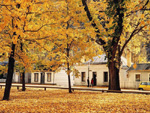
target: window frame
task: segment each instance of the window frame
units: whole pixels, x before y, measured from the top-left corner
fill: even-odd
[[[52,73],[50,72],[47,73],[47,82],[52,82]],[[50,79],[49,79],[49,76],[50,76]],[[49,74],[51,74],[49,75]]]
[[[103,80],[104,82],[108,82],[108,73],[109,72],[105,71],[103,73]],[[105,81],[105,73],[107,73],[107,81]]]
[[[81,72],[81,82],[86,82],[86,72]],[[85,74],[83,74],[83,73],[84,73]],[[84,75],[84,78],[83,76]]]
[[[150,73],[148,73],[148,80],[150,83]]]
[[[0,74],[0,79],[6,79],[7,77],[7,73],[4,73]]]
[[[34,82],[38,82],[39,80],[39,73],[34,73]]]
[[[135,77],[135,82],[140,82],[141,80],[141,73],[135,73]],[[140,79],[138,81],[136,76],[139,75],[140,75]]]

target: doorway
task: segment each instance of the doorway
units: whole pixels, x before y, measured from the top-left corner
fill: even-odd
[[[31,73],[28,73],[28,83],[31,83]]]
[[[45,79],[45,73],[43,71],[41,74],[41,84],[44,84],[45,82],[44,83]]]
[[[93,80],[94,84],[92,85],[96,86],[97,84],[97,73],[95,72],[93,72]]]

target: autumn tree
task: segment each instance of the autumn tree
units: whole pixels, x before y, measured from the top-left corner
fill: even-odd
[[[29,53],[29,49],[30,49],[32,48],[28,46],[31,45],[27,42],[24,42],[24,44],[21,40],[20,44],[18,41],[18,44],[16,46],[15,59],[17,62],[15,64],[15,71],[18,71],[20,75],[20,79],[22,84],[22,91],[25,91],[26,87],[25,89],[25,74],[26,72],[30,72],[32,69],[34,63],[35,63],[32,58],[30,54]],[[28,51],[24,51],[27,49],[28,49]]]
[[[51,5],[52,7],[52,3],[51,1],[47,1],[50,3],[48,3],[45,1],[40,1],[42,0],[37,1],[29,0],[15,0],[13,1],[9,0],[5,0],[0,2],[0,14],[1,18],[0,29],[1,38],[3,42],[7,42],[8,45],[9,43],[9,54],[8,69],[8,73],[7,77],[5,90],[3,100],[9,100],[10,91],[11,87],[13,74],[14,70],[15,56],[15,49],[18,47],[22,50],[23,50],[21,46],[18,46],[18,45],[22,44],[20,45],[24,44],[24,41],[28,41],[29,39],[33,41],[35,41],[37,37],[38,38],[43,36],[44,37],[48,34],[43,28],[48,25],[49,25],[49,22],[54,20],[49,19],[51,18],[47,19],[45,18],[47,14],[47,13],[51,13],[45,11],[50,8]],[[50,6],[48,5],[46,4],[50,4]]]
[[[109,90],[120,90],[119,74],[121,63],[121,56],[123,53],[128,43],[132,40],[136,40],[139,33],[143,33],[143,34],[139,34],[144,36],[144,32],[145,33],[149,34],[149,17],[150,19],[149,10],[150,4],[149,0],[138,0],[140,1],[134,0],[104,0],[100,1],[98,0],[92,1],[88,3],[87,0],[82,0],[82,3],[84,7],[84,9],[91,24],[95,30],[95,36],[96,38],[91,37],[91,39],[96,41],[99,45],[103,47],[103,49],[105,52],[108,59],[109,79]],[[132,47],[129,48],[132,49]]]
[[[63,1],[59,1],[55,2],[57,8],[55,14],[60,18],[55,18],[55,21],[53,22],[58,21],[51,27],[51,31],[54,31],[52,36],[48,40],[50,41],[49,42],[53,43],[53,47],[52,52],[50,52],[48,56],[50,56],[53,60],[48,63],[50,64],[44,63],[48,65],[51,64],[53,64],[57,62],[59,62],[59,64],[61,67],[65,67],[67,75],[68,75],[68,83],[69,93],[71,93],[71,82],[70,77],[71,72],[76,71],[74,67],[75,63],[79,63],[83,57],[84,56],[89,56],[91,55],[89,51],[92,53],[92,45],[91,40],[88,40],[88,37],[93,35],[93,33],[89,30],[93,27],[87,28],[84,27],[84,24],[89,24],[88,22],[84,22],[89,20],[83,17],[87,16],[83,8],[82,3],[80,0],[61,0]],[[46,45],[48,44],[49,46],[48,42]],[[88,31],[88,36],[87,34]]]

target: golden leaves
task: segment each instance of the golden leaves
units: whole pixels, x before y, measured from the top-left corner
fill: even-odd
[[[1,28],[0,26],[0,33],[3,29],[2,26]]]
[[[133,67],[135,70],[137,66],[137,64],[134,64]]]
[[[14,36],[13,36],[12,40],[13,44],[17,44],[17,42],[18,36],[16,35]]]
[[[87,47],[92,47],[87,44],[87,42],[90,42],[90,39],[95,40],[96,34],[95,29],[91,27],[92,22],[90,23],[87,18],[81,0],[70,0],[64,1],[66,0],[58,1],[59,0],[53,1],[48,1],[40,0],[41,3],[35,3],[38,1],[26,0],[19,0],[15,1],[7,0],[3,3],[11,4],[13,8],[9,7],[8,6],[8,10],[5,6],[0,13],[2,13],[5,17],[4,21],[3,22],[0,27],[0,31],[2,31],[5,27],[5,26],[9,25],[10,30],[15,31],[17,35],[18,36],[14,36],[12,40],[14,44],[17,44],[17,42],[22,41],[28,40],[36,42],[41,48],[38,50],[42,52],[44,48],[45,49],[49,51],[52,49],[48,44],[47,42],[53,41],[52,42],[57,45],[54,46],[58,47],[53,54],[56,54],[54,53],[60,51],[63,53],[59,54],[64,58],[65,51],[68,43],[70,45],[71,51],[73,51],[76,53],[70,53],[72,60],[69,60],[74,63],[79,61],[80,58],[84,53]],[[112,40],[112,36],[115,31],[112,27],[118,25],[114,22],[113,18],[108,17],[105,13],[104,11],[106,10],[108,4],[105,2],[101,0],[102,1],[96,2],[92,1],[88,3],[89,9],[93,18],[93,21],[97,24],[100,31],[99,36],[100,34],[100,38],[107,42],[108,41]],[[138,19],[136,14],[135,18],[127,18],[125,17],[123,21],[124,21],[123,26],[124,24],[124,32],[129,31],[130,34],[133,29],[130,23],[131,21],[135,21],[134,24],[136,25]],[[137,7],[137,2],[138,1],[134,0],[134,2],[130,4],[129,2],[125,1],[126,7],[129,7],[126,14],[139,9],[141,6]],[[51,38],[44,38],[47,40],[45,41],[36,41],[39,37],[46,37],[48,36]],[[126,39],[125,34],[126,33],[122,33],[121,41],[119,42],[125,42]],[[12,21],[10,20],[13,19],[14,25],[19,27],[16,29],[13,27],[11,27],[11,23],[7,23]],[[147,21],[142,20],[140,25],[144,25]],[[74,54],[77,53],[77,59],[73,59],[73,54]],[[140,17],[140,18],[144,19],[144,15],[143,13]],[[20,4],[20,8],[15,7],[18,4]],[[101,23],[105,23],[105,28],[103,27]],[[80,49],[84,51],[81,55],[81,53],[82,52],[77,50]],[[19,34],[20,35],[20,39],[18,39]],[[66,28],[69,27],[72,26],[72,28]],[[53,34],[50,37],[49,34]],[[34,47],[36,45],[34,45],[30,47]],[[91,49],[93,53],[94,49],[93,50]],[[63,59],[65,63],[66,59],[65,60]],[[12,32],[9,33],[12,34]],[[85,30],[80,30],[83,29]]]
[[[143,21],[141,21],[140,25],[145,25],[145,22]]]
[[[141,18],[144,18],[145,15],[143,14],[141,14]]]
[[[9,112],[7,113],[16,112],[33,112],[46,113],[50,112],[55,113],[81,113],[79,112],[86,113],[94,113],[92,112],[99,113],[103,112],[112,113],[118,113],[116,112],[125,113],[129,113],[139,112],[143,113],[145,112],[149,112],[150,110],[149,106],[150,106],[149,100],[150,96],[149,95],[135,94],[106,93],[97,92],[81,91],[76,91],[76,90],[71,94],[69,94],[67,90],[47,89],[47,91],[43,91],[43,89],[39,88],[29,88],[24,92],[18,91],[17,92],[16,87],[11,89],[10,101],[0,101],[0,112]],[[0,98],[2,98],[4,89],[0,89]]]

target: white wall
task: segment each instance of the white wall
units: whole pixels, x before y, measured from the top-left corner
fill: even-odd
[[[59,70],[61,71],[55,73],[54,76],[54,83],[56,83],[58,85],[68,87],[68,76],[65,71],[66,70],[61,69],[63,70]],[[70,76],[71,82],[71,86],[73,86],[74,82],[73,77],[71,72]]]
[[[149,75],[150,71],[130,71],[128,72],[129,78],[128,77],[129,80],[125,83],[127,88],[138,88],[140,82],[143,81],[149,81]],[[140,81],[136,81],[135,78],[135,76],[136,74],[140,74]]]
[[[20,74],[19,72],[14,72],[13,77],[13,82],[18,82],[20,77],[19,78]]]
[[[129,80],[127,76],[127,72],[126,69],[120,69],[120,74],[119,72],[120,76],[120,88],[126,88],[127,86],[126,87],[126,82]]]
[[[108,85],[108,82],[104,82],[104,72],[108,72],[108,67],[106,67],[106,64],[103,64],[99,65],[90,65],[89,68],[89,79],[91,84],[91,80],[93,77],[93,72],[96,72],[97,74],[97,84],[98,86],[103,85]],[[76,68],[79,72],[80,74],[81,75],[81,72],[85,72],[86,76],[86,81],[85,82],[81,82],[81,77],[80,75],[77,79],[76,77],[75,80],[75,85],[87,85],[88,71],[88,65],[85,65],[81,66],[76,66]],[[109,81],[109,76],[108,79]]]
[[[68,87],[68,76],[65,71],[66,70],[60,70],[60,71],[55,73],[53,72],[45,72],[45,78],[44,83],[47,84],[56,84],[60,86],[63,86]],[[41,83],[41,72],[32,72],[31,75],[31,83]],[[39,73],[39,75],[38,82],[35,82],[34,79],[34,73]],[[51,77],[51,82],[48,82],[47,79],[47,73],[52,73],[52,77],[51,75],[52,79]],[[71,86],[73,86],[74,82],[73,77],[71,72],[70,76],[71,75],[70,77],[71,81]]]
[[[90,83],[93,76],[93,72],[96,72],[97,74],[97,86],[108,86],[109,84],[109,82],[104,82],[104,72],[108,72],[108,81],[109,79],[109,75],[108,66],[107,68],[106,64],[101,64],[97,65],[90,65],[89,68],[90,72],[89,70],[89,77]],[[80,66],[76,66],[76,68],[79,72],[80,74],[81,75],[81,72],[85,72],[86,76],[86,81],[84,82],[81,81],[81,77],[80,75],[77,79],[76,77],[75,80],[75,85],[87,85],[88,71],[88,65],[84,65]],[[128,79],[126,75],[127,75],[127,73],[125,69],[120,69],[120,86],[123,87],[124,87],[124,81],[128,81]]]
[[[80,75],[81,75],[81,72],[85,72],[86,77],[86,81],[87,80],[88,72],[88,66],[76,66],[76,69],[79,71]],[[75,77],[74,82],[75,85],[86,85],[88,83],[86,82],[88,81],[83,82],[81,81],[81,77],[82,76],[77,76],[79,77]],[[91,80],[91,77],[89,77],[89,80]],[[90,71],[90,73],[91,73],[91,72]],[[90,75],[90,74],[89,73],[89,75]]]
[[[20,72],[14,72],[13,77],[13,82],[20,83],[22,81],[20,80],[21,78]],[[29,73],[25,73],[25,83],[28,83],[28,77]]]
[[[120,69],[120,87],[123,88],[136,88],[134,89],[138,88],[140,81],[136,81],[135,78],[135,74],[139,74],[141,75],[140,78],[141,81],[149,81],[149,77],[150,71],[130,71],[128,74],[125,69]],[[91,81],[92,75],[93,72],[97,72],[97,86],[103,86],[108,85],[108,81],[106,84],[104,81],[103,74],[104,72],[108,72],[108,67],[107,69],[106,64],[103,64],[99,65],[90,65],[89,70],[90,70],[89,73],[89,78]],[[77,66],[76,68],[79,72],[81,75],[81,72],[85,72],[86,74],[86,80],[85,82],[81,82],[81,76],[80,76],[73,81],[75,81],[75,85],[87,85],[88,70],[88,66],[86,65],[82,65],[84,66]]]

